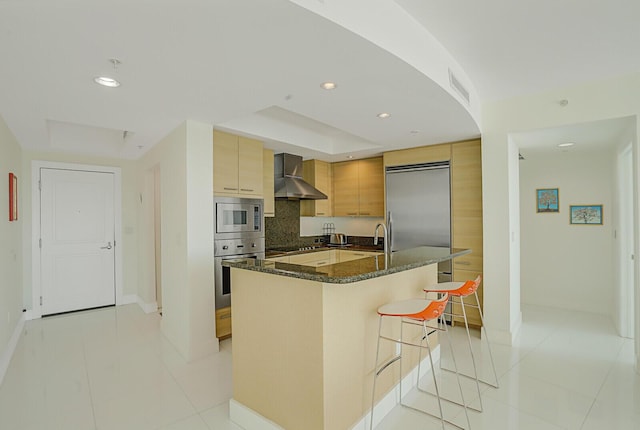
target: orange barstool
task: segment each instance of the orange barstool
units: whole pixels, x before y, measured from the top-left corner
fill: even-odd
[[[438,322],[445,310],[446,305],[449,299],[449,295],[445,293],[439,300],[417,299],[412,299],[389,303],[378,308],[379,324],[374,378],[372,392],[372,403],[370,421],[370,429],[373,429],[373,413],[375,402],[375,392],[377,378],[383,371],[396,361],[400,361],[400,405],[440,419],[442,423],[442,428],[445,429],[445,422],[459,428],[464,428],[444,418],[440,394],[435,375],[435,369],[432,356],[432,351],[428,335],[435,330],[443,331],[448,337],[448,330],[445,323],[442,329]],[[423,348],[423,341],[426,341],[426,347],[428,351],[439,410],[439,416],[407,404],[403,404],[402,381],[403,377],[402,370],[402,357],[404,345],[408,345]],[[381,338],[400,344],[400,351],[379,367],[380,343]],[[381,334],[382,325],[384,317],[400,318],[400,339],[392,338]],[[402,330],[404,323],[421,325],[423,333],[419,344],[410,342],[403,339]],[[461,384],[458,377],[458,385],[467,421],[470,429],[470,424]],[[457,374],[457,367],[450,338],[449,343],[454,363],[454,370]],[[427,325],[432,321],[436,322],[436,327]]]
[[[425,293],[434,293],[445,294],[452,305],[451,312],[444,312],[444,315],[450,315],[452,318],[456,316],[463,317],[473,367],[474,375],[472,376],[460,373],[462,376],[475,379],[480,405],[479,411],[482,411],[482,402],[479,384],[483,383],[498,389],[499,384],[490,344],[485,325],[482,311],[477,293],[477,289],[481,281],[481,275],[474,280],[469,280],[465,282],[442,282],[424,289]],[[478,309],[482,324],[483,336],[487,342],[488,351],[495,380],[495,384],[479,379],[474,352],[472,345],[467,317],[466,306]],[[463,300],[471,295],[475,295],[476,304],[470,303]],[[459,304],[462,312],[461,314],[454,313],[453,308],[453,304]]]

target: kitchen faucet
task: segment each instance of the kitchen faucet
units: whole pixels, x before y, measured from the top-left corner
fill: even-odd
[[[379,237],[378,234],[379,228],[382,227],[384,234],[384,246],[385,264],[389,260],[389,256],[391,251],[390,246],[390,240],[387,227],[384,223],[378,223],[375,228],[374,235],[373,244],[377,246]]]

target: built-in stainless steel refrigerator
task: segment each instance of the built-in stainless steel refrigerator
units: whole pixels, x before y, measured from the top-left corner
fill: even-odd
[[[390,166],[386,168],[386,206],[391,246],[391,252],[421,246],[451,247],[451,212],[450,189],[450,173],[449,162],[439,162],[437,163],[419,164],[403,166]],[[438,282],[446,282],[451,281],[451,261],[439,263],[438,270]]]

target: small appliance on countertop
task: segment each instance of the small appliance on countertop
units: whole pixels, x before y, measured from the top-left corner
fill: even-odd
[[[341,233],[332,233],[334,234],[330,234],[329,245],[346,245],[347,243],[347,237],[345,234]]]

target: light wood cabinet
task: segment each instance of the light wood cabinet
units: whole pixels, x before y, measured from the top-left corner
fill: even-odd
[[[477,303],[474,296],[469,296],[464,298],[466,315],[469,325],[477,327],[481,327],[482,323],[478,309],[469,305],[477,306]],[[481,274],[481,271],[454,269],[452,278],[454,282],[464,282],[468,280],[474,280],[477,276]],[[459,298],[455,298],[456,303],[453,307],[453,313],[457,315],[462,315],[462,310],[459,304]],[[477,291],[480,302],[482,305],[483,297],[483,284],[482,281]],[[456,323],[464,323],[463,317],[456,316],[453,321]]]
[[[359,209],[359,216],[376,216],[380,217],[384,216],[384,170],[382,157],[358,160]]]
[[[274,183],[274,151],[269,149],[263,149],[263,179],[264,217],[274,217],[275,215]]]
[[[276,262],[290,263],[290,257],[288,256],[282,256],[278,257],[274,257],[268,258],[265,260]]]
[[[379,255],[382,253],[377,252],[357,251],[339,250],[339,262],[345,262]]]
[[[479,139],[474,141],[462,142],[452,145],[451,176],[452,233],[452,246],[456,248],[467,248],[472,249],[472,253],[453,260],[454,269],[481,271],[483,259],[483,245],[482,190],[482,180],[481,147]]]
[[[451,144],[440,144],[438,145],[431,145],[414,148],[393,151],[385,152],[383,155],[385,166],[396,166],[426,163],[451,160]]]
[[[331,250],[311,252],[286,256],[272,257],[267,259],[268,261],[275,262],[281,262],[300,265],[318,267],[326,265],[345,262],[380,255],[380,252],[360,251],[356,251],[337,249],[331,249]]]
[[[260,141],[243,137],[239,137],[238,142],[239,166],[239,171],[238,175],[239,181],[239,191],[241,195],[263,197],[263,145]]]
[[[317,267],[324,265],[333,264],[337,262],[337,250],[328,250],[324,251],[314,252],[292,255],[289,258],[289,263],[294,264]]]
[[[453,259],[453,280],[458,281],[464,281],[473,279],[482,274],[483,266],[483,232],[481,143],[479,139],[451,144],[451,194],[452,216],[452,246],[456,248],[467,248],[473,251],[469,254]],[[471,309],[468,313],[469,324],[480,326],[481,322],[478,311],[471,308],[466,309]],[[478,287],[478,295],[482,306],[483,288],[483,283]],[[462,322],[463,318],[457,317],[455,322]],[[466,300],[475,303],[475,299],[470,297]]]
[[[216,310],[216,337],[220,339],[225,338],[231,336],[232,331],[232,327],[231,320],[232,322],[231,313],[231,307],[227,307]]]
[[[319,160],[305,160],[303,163],[303,179],[314,187],[328,196],[328,199],[320,200],[301,200],[300,212],[302,216],[333,216],[332,181],[332,164]]]
[[[214,169],[213,182],[214,194],[230,196],[263,198],[263,153],[262,142],[256,140],[238,136],[232,134],[214,130],[213,137],[213,161]]]
[[[239,169],[238,146],[238,137],[230,134],[214,130],[213,135],[213,155],[214,175],[213,182],[215,194],[239,194],[239,188],[238,175]]]
[[[365,216],[380,217],[384,216],[384,173],[382,156],[375,158],[335,163],[333,163],[333,197],[334,201],[333,210],[333,216]]]

